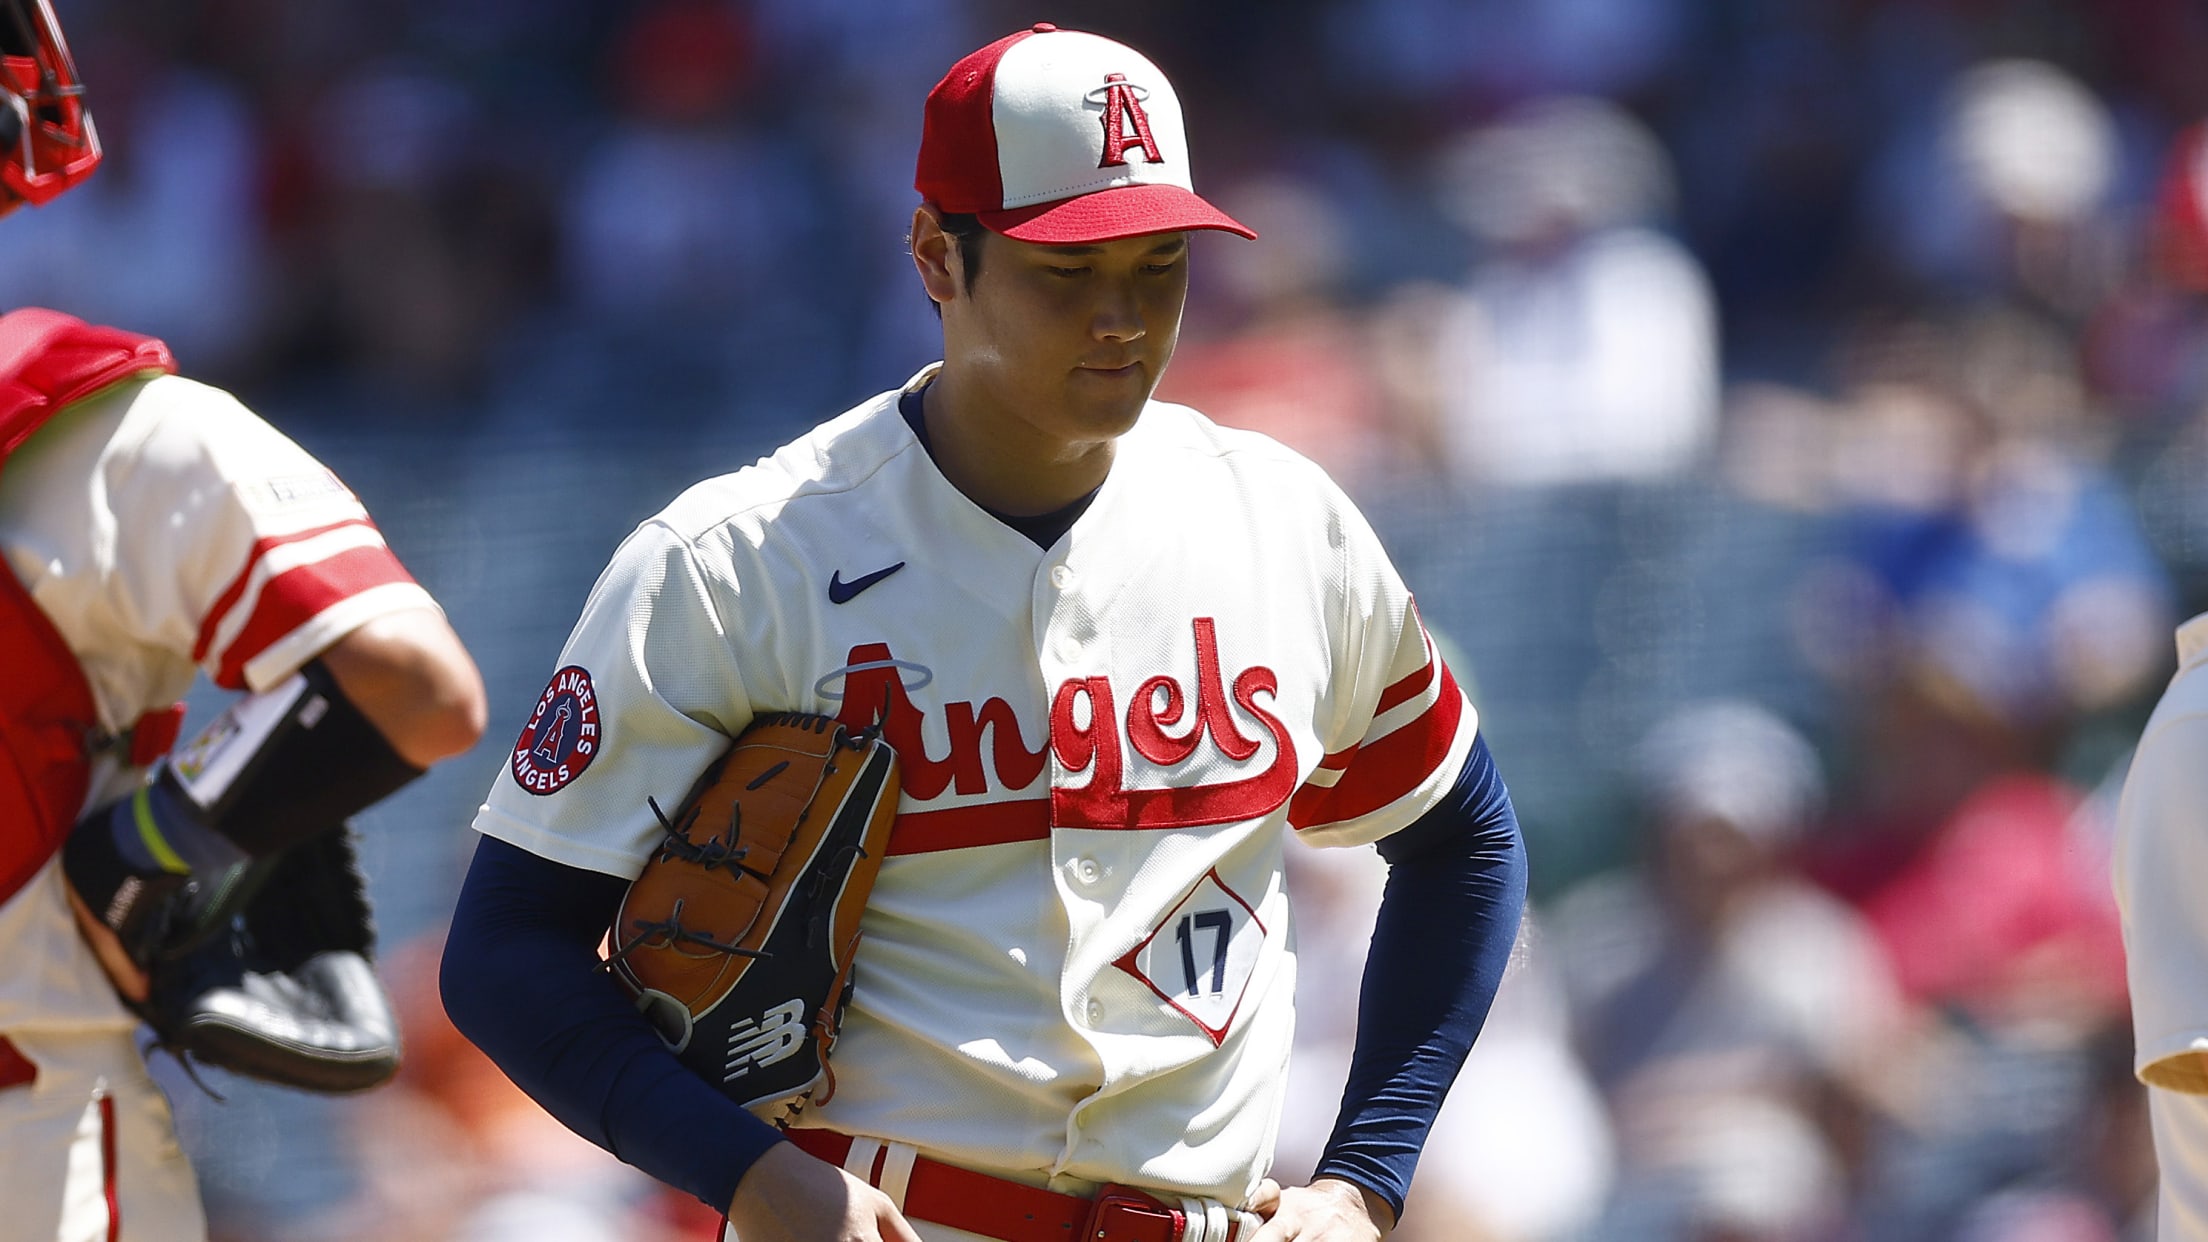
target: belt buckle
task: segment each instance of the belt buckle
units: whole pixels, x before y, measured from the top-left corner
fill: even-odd
[[[1081,1238],[1083,1242],[1178,1242],[1182,1234],[1183,1214],[1165,1205],[1148,1193],[1126,1186],[1111,1184],[1103,1187],[1098,1194]]]

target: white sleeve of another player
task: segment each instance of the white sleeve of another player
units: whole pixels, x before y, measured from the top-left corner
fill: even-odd
[[[1289,819],[1305,842],[1323,847],[1371,843],[1409,825],[1447,794],[1469,754],[1477,731],[1478,718],[1422,624],[1410,593],[1362,516],[1344,498],[1338,499],[1342,554],[1344,607],[1335,638],[1338,679],[1331,692],[1335,732],[1317,769],[1291,799]]]
[[[2208,1052],[2208,903],[2201,900],[2200,881],[2208,870],[2208,713],[2194,711],[2177,714],[2156,713],[2135,753],[2122,796],[2113,873],[2124,938],[2136,1044],[2135,1072],[2149,1085],[2191,1094],[2208,1094],[2208,1068],[2196,1054]]]
[[[734,596],[704,574],[688,542],[656,520],[639,527],[621,546],[591,592],[544,692],[535,702],[475,822],[476,829],[559,863],[632,879],[663,835],[648,798],[671,815],[696,779],[752,718],[752,697],[738,671],[735,646],[722,611]]]
[[[101,481],[113,510],[118,548],[114,556],[118,623],[149,643],[188,654],[216,684],[230,690],[267,690],[361,624],[389,612],[437,606],[401,565],[354,494],[327,467],[224,391],[180,377],[152,379],[136,396],[119,437],[129,448],[103,456]]]

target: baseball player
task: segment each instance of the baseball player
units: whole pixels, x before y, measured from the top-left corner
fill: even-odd
[[[2208,922],[2203,919],[2197,881],[2208,861],[2208,835],[2201,831],[2201,817],[2208,808],[2208,772],[2200,762],[2208,735],[2208,613],[2188,620],[2177,630],[2178,669],[2145,727],[2127,773],[2118,810],[2113,875],[2127,955],[2127,973],[2135,1033],[2137,1077],[2147,1086],[2153,1141],[2161,1173],[2158,1211],[2160,1239],[2196,1242],[2208,1238],[2208,1060],[2208,991],[2202,971],[2208,964]]]
[[[145,946],[129,943],[163,903],[220,866],[271,858],[356,809],[362,780],[402,779],[473,744],[484,714],[480,677],[439,610],[396,560],[355,496],[326,468],[225,393],[181,377],[161,342],[28,308],[0,316],[0,737],[0,947],[11,964],[0,980],[0,1234],[40,1242],[196,1242],[206,1235],[194,1177],[133,1039],[138,1019],[123,1000],[150,1004]],[[50,199],[93,172],[100,151],[61,32],[44,0],[0,0],[0,212]],[[196,671],[244,697],[176,763],[166,761]],[[219,785],[226,797],[193,802]]]
[[[922,286],[941,312],[945,359],[746,469],[695,486],[629,536],[600,580],[475,825],[483,833],[448,940],[442,991],[455,1022],[558,1118],[621,1157],[723,1211],[741,1242],[1088,1238],[1261,1242],[1373,1239],[1393,1226],[1428,1126],[1484,1018],[1516,931],[1526,883],[1516,820],[1470,709],[1367,522],[1320,469],[1273,442],[1149,398],[1178,336],[1195,230],[1252,233],[1193,192],[1180,105],[1158,66],[1116,41],[1038,24],[955,64],[926,102],[910,245]],[[647,800],[670,804],[756,715],[794,709],[882,729],[902,760],[901,800],[864,928],[831,1094],[784,1132],[755,1119],[682,1065],[597,967],[596,946],[627,886],[664,835]],[[1281,1189],[1266,1178],[1293,1029],[1294,934],[1282,882],[1284,839],[1314,847],[1377,845],[1394,866],[1362,993],[1358,1050],[1334,1137],[1312,1184]],[[777,1056],[800,1017],[769,1012],[730,1046],[730,1073]]]

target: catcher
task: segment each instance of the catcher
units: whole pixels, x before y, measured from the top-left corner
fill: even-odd
[[[10,1239],[202,1242],[206,1232],[195,1179],[134,1038],[142,1017],[162,1041],[197,1060],[310,1090],[353,1091],[389,1077],[399,1055],[390,1010],[368,964],[373,934],[345,820],[477,738],[485,711],[479,674],[433,601],[399,564],[354,495],[327,469],[224,392],[182,378],[163,343],[38,308],[0,315],[0,783],[0,941],[12,966],[0,978],[0,1198]],[[0,211],[49,201],[93,172],[101,151],[65,41],[45,0],[0,1]],[[199,672],[242,697],[180,749],[181,697]]]

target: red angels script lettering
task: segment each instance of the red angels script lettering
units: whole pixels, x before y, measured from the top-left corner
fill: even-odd
[[[1123,73],[1107,74],[1103,117],[1104,145],[1099,168],[1126,164],[1125,151],[1129,145],[1139,146],[1148,161],[1153,164],[1163,162],[1140,99],[1148,92],[1127,82]]]
[[[1051,714],[1051,748],[1068,773],[1091,773],[1085,787],[1051,789],[1053,824],[1063,827],[1110,828],[1167,828],[1237,821],[1265,814],[1289,799],[1297,780],[1295,751],[1286,726],[1256,701],[1261,693],[1271,700],[1279,687],[1274,671],[1255,665],[1235,677],[1230,701],[1263,725],[1275,743],[1275,755],[1264,771],[1243,779],[1208,785],[1126,789],[1118,720],[1109,683],[1104,677],[1070,678],[1055,693]],[[1197,660],[1197,687],[1193,711],[1189,713],[1181,686],[1167,675],[1144,680],[1126,711],[1128,744],[1150,762],[1171,768],[1187,760],[1206,736],[1221,754],[1238,761],[1255,757],[1263,742],[1242,735],[1231,707],[1218,652],[1214,619],[1197,617],[1192,624]],[[1178,725],[1186,713],[1195,717],[1186,734],[1167,734],[1166,725]],[[1086,720],[1075,708],[1086,702]]]
[[[988,740],[987,755],[1003,791],[1017,791],[1035,782],[1045,764],[1048,749],[1027,750],[1013,708],[1001,698],[991,697],[978,708],[965,700],[944,706],[949,742],[948,754],[939,759],[927,755],[922,736],[923,713],[906,694],[900,671],[886,642],[852,646],[847,657],[839,721],[854,730],[882,722],[883,735],[901,758],[903,793],[918,803],[932,800],[951,788],[963,795],[986,793],[990,787],[984,760],[984,734]]]

